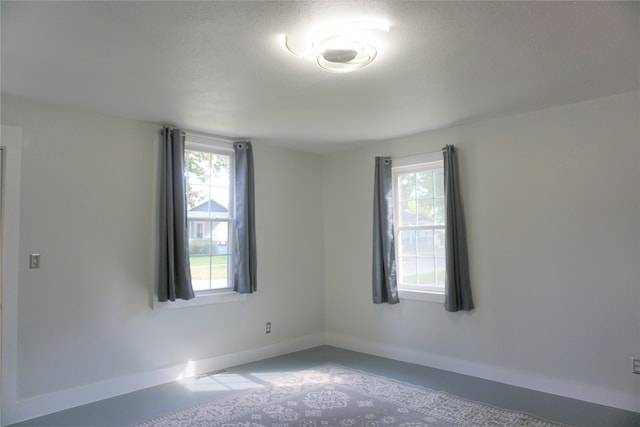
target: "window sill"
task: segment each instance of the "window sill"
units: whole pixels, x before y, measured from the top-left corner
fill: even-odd
[[[424,291],[406,290],[398,290],[400,299],[420,301],[424,301],[438,303],[444,303],[445,298],[444,293],[428,292]]]
[[[158,301],[156,296],[154,298],[154,309],[168,309],[183,308],[222,303],[230,303],[246,301],[248,296],[245,294],[241,294],[231,291],[226,291],[224,292],[209,293],[201,294],[197,294],[196,297],[190,300],[181,300],[162,302]]]

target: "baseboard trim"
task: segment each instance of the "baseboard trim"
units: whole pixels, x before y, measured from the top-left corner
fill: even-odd
[[[262,347],[222,355],[156,370],[108,380],[16,401],[13,422],[19,422],[67,409],[173,381],[182,377],[192,376],[311,348],[325,344],[345,349],[462,374],[557,395],[636,412],[640,412],[640,403],[636,395],[595,386],[565,381],[520,371],[506,369],[498,367],[406,348],[386,345],[346,335],[331,333],[320,333],[304,336]]]
[[[318,333],[292,339],[266,346],[185,363],[165,368],[107,380],[71,389],[68,389],[17,401],[14,414],[15,418],[14,422],[19,422],[67,409],[170,382],[180,378],[196,375],[281,355],[314,347],[324,345],[324,334]]]
[[[506,369],[498,367],[406,348],[386,345],[351,336],[332,333],[325,333],[325,344],[345,349],[448,371],[471,376],[538,391],[631,411],[640,412],[640,400],[635,394],[622,392],[601,387],[565,381],[515,370]]]

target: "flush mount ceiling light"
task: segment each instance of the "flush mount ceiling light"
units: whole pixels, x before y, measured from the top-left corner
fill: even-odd
[[[310,58],[316,60],[318,66],[327,71],[341,73],[350,72],[361,69],[371,63],[377,57],[379,41],[374,36],[374,32],[389,32],[389,23],[357,21],[332,25],[321,28],[311,33],[307,41],[307,47],[299,52],[291,43],[288,37],[284,36],[285,46],[290,52],[302,59]]]

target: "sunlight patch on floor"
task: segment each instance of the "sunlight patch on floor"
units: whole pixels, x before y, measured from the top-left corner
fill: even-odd
[[[214,374],[207,376],[178,378],[177,382],[190,391],[195,392],[241,390],[257,387],[277,380],[293,372],[294,371],[277,371],[273,372],[264,372],[240,374],[227,372]]]

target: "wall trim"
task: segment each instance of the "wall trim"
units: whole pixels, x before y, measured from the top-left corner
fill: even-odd
[[[352,336],[326,332],[324,342],[328,345],[359,352],[462,374],[515,386],[617,408],[636,412],[640,412],[640,401],[634,393],[626,393],[616,390],[558,379],[517,370],[506,369],[493,365],[484,364],[416,350],[408,348],[387,345]]]
[[[407,348],[386,345],[352,336],[327,332],[308,335],[265,346],[194,361],[190,361],[165,368],[107,380],[75,388],[68,389],[17,401],[13,410],[16,418],[11,422],[19,422],[59,411],[174,381],[174,380],[243,364],[324,345],[328,345],[345,349],[448,371],[561,396],[632,411],[640,412],[640,403],[635,395],[601,387],[566,381],[516,370],[512,370]]]
[[[324,344],[324,333],[318,333],[300,337],[265,346],[222,355],[196,361],[188,361],[184,363],[160,369],[107,380],[70,389],[62,390],[17,401],[15,409],[15,423],[63,410],[170,382],[180,378],[188,377],[281,355],[303,350]]]

